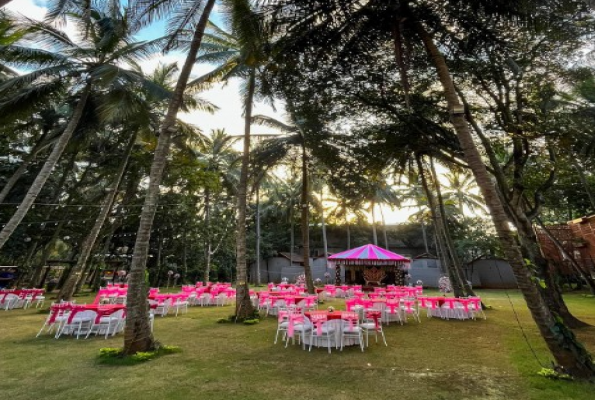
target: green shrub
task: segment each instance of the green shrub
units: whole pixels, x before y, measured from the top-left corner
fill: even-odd
[[[248,325],[254,325],[259,323],[261,321],[258,319],[247,319],[243,321],[243,324]]]
[[[538,372],[538,376],[539,375],[546,378],[556,380],[568,380],[570,381],[574,379],[568,374],[561,372],[559,372],[553,369],[547,368],[543,368]]]
[[[123,349],[119,348],[101,348],[99,351],[99,357],[102,358],[113,358],[122,357]]]
[[[99,350],[99,361],[101,364],[116,365],[133,365],[139,363],[148,361],[163,355],[172,354],[181,352],[181,348],[177,346],[158,346],[155,351],[143,352],[138,352],[131,356],[125,356],[123,353],[123,349],[119,348],[103,348]]]

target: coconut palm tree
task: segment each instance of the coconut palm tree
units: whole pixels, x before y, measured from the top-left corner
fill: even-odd
[[[179,75],[165,115],[160,124],[158,141],[151,168],[148,187],[140,219],[129,276],[129,288],[127,320],[124,342],[124,353],[129,355],[154,348],[155,344],[149,325],[146,297],[145,274],[152,226],[157,208],[159,194],[172,137],[175,131],[176,117],[184,102],[187,84],[198,53],[210,14],[215,4],[215,0],[209,0],[198,2],[183,2],[156,0],[140,0],[134,3],[137,19],[141,24],[150,22],[155,18],[169,16],[169,29],[172,34],[172,39],[168,44],[173,48],[178,39],[185,47],[186,58]],[[181,41],[182,33],[189,35],[186,41]]]
[[[274,220],[283,221],[289,225],[289,257],[290,265],[293,265],[293,252],[295,248],[295,217],[297,202],[301,192],[301,185],[295,178],[295,174],[291,173],[288,179],[282,179],[273,175],[273,179],[271,179],[270,185],[267,185],[267,200],[262,207],[262,215]],[[258,156],[258,148],[255,151]]]
[[[148,80],[164,90],[156,95],[150,91],[142,89],[132,93],[112,91],[108,95],[116,101],[112,103],[105,102],[101,110],[104,120],[114,125],[123,127],[123,131],[130,132],[130,136],[125,140],[126,144],[118,170],[109,186],[105,191],[107,192],[101,207],[100,213],[91,230],[84,240],[76,264],[70,271],[70,275],[61,289],[59,296],[59,300],[69,300],[73,295],[77,286],[83,277],[83,273],[100,232],[109,214],[113,208],[117,192],[126,170],[135,143],[139,137],[145,140],[152,140],[153,128],[158,122],[166,102],[171,95],[174,82],[174,75],[177,70],[175,63],[168,65],[160,65],[148,76]],[[194,127],[177,120],[174,144],[184,148],[183,143],[196,137],[200,134]],[[214,111],[214,106],[208,102],[196,96],[185,96],[183,107],[186,110],[193,110]]]
[[[464,207],[467,207],[472,213],[485,212],[485,206],[480,195],[473,193],[473,192],[477,187],[471,174],[455,170],[452,170],[442,175],[448,180],[448,186],[444,193],[446,199],[454,202],[457,204],[459,213],[461,216],[465,216]]]
[[[198,159],[205,163],[207,171],[215,174],[217,181],[217,188],[222,183],[227,188],[230,193],[234,193],[237,180],[237,171],[236,164],[239,159],[237,153],[232,147],[239,139],[238,137],[230,136],[223,130],[213,130],[209,136],[203,139],[201,145],[196,148]],[[205,267],[203,280],[206,285],[209,280],[211,265],[211,259],[214,254],[213,249],[212,236],[210,227],[211,221],[211,210],[213,201],[219,201],[218,191],[213,194],[213,186],[206,184],[204,190],[204,214],[206,227],[205,232]],[[215,199],[212,198],[215,193]]]
[[[287,124],[273,118],[262,115],[253,116],[254,123],[270,127],[284,133],[284,136],[270,139],[262,142],[261,147],[255,151],[255,163],[258,165],[276,165],[289,154],[292,149],[299,148],[301,152],[301,193],[300,197],[302,241],[303,248],[304,272],[306,279],[306,284],[310,293],[314,293],[314,287],[312,277],[312,273],[309,262],[310,252],[309,241],[309,206],[312,196],[310,192],[310,148],[313,144],[309,138],[311,134],[310,127],[305,118],[302,118],[295,113],[289,113],[288,118],[291,122]],[[291,104],[287,105],[291,110]]]
[[[98,10],[91,18],[91,23],[88,27],[94,34],[82,38],[80,42],[74,41],[65,34],[48,23],[29,20],[20,21],[27,26],[27,33],[15,43],[4,47],[1,52],[3,61],[18,66],[35,69],[33,71],[4,81],[0,86],[0,97],[4,96],[1,112],[10,112],[11,107],[18,108],[32,96],[49,99],[55,91],[69,90],[78,100],[67,125],[52,149],[45,163],[15,213],[0,233],[0,249],[5,244],[27,213],[46,182],[82,118],[89,98],[95,90],[115,89],[125,83],[130,86],[148,84],[139,73],[122,68],[119,63],[140,60],[152,53],[159,44],[163,43],[163,38],[150,41],[134,41],[134,31],[129,28],[126,13],[110,17]],[[25,46],[32,41],[51,49],[45,50]],[[72,19],[82,21],[85,17],[81,15],[71,15]]]
[[[595,376],[595,368],[590,355],[567,328],[558,324],[536,285],[533,274],[525,264],[525,260],[510,226],[505,209],[474,140],[445,57],[440,48],[439,33],[446,32],[455,24],[461,31],[468,25],[481,29],[480,21],[526,22],[541,17],[539,11],[556,14],[554,10],[546,9],[548,5],[572,15],[582,6],[578,3],[535,0],[531,1],[450,0],[439,7],[434,7],[432,2],[396,1],[370,1],[363,4],[358,0],[331,2],[320,0],[280,0],[268,2],[272,10],[269,15],[273,26],[285,30],[286,40],[298,54],[304,50],[326,52],[340,47],[339,55],[347,55],[351,49],[374,47],[377,41],[390,35],[394,44],[395,58],[401,72],[403,91],[408,94],[407,67],[407,44],[416,43],[422,46],[436,72],[450,115],[451,122],[463,151],[467,164],[473,173],[492,218],[504,252],[511,266],[532,316],[556,361],[577,377],[588,378]],[[480,39],[475,31],[471,36]]]
[[[397,193],[382,175],[378,175],[370,179],[371,188],[370,188],[372,192],[369,198],[370,202],[370,213],[372,217],[373,240],[375,245],[378,245],[378,240],[376,227],[377,223],[375,211],[377,207],[380,211],[383,230],[384,244],[387,249],[389,248],[385,219],[384,218],[383,205],[388,205],[391,209],[396,206],[400,206],[401,201]]]
[[[214,70],[193,81],[190,85],[200,88],[218,82],[222,82],[234,78],[241,78],[243,83],[242,91],[244,107],[244,136],[243,151],[240,178],[237,188],[237,200],[238,204],[237,217],[236,247],[237,259],[237,294],[236,313],[239,318],[247,318],[252,312],[252,306],[249,297],[246,257],[246,230],[245,226],[248,185],[248,170],[250,154],[251,119],[254,101],[257,94],[263,95],[268,93],[268,87],[265,76],[271,60],[268,39],[250,1],[240,0],[232,0],[223,3],[228,16],[231,33],[227,32],[213,23],[209,23],[209,31],[205,36],[204,44],[200,50],[204,53],[198,57],[197,61],[219,64]]]

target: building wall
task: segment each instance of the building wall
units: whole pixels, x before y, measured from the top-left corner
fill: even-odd
[[[261,283],[272,282],[280,283],[283,278],[287,278],[290,283],[296,282],[296,277],[304,273],[304,269],[302,265],[290,265],[290,261],[284,257],[272,257],[268,259],[260,261]],[[325,258],[310,258],[310,263],[314,280],[319,278],[324,282],[325,278],[324,275],[326,271],[332,274],[331,280],[334,281],[334,270],[328,269],[326,267]],[[255,283],[256,277],[256,263],[250,264],[250,281]]]
[[[493,259],[481,259],[473,262],[469,267],[473,269],[474,273],[477,273],[480,282],[477,286],[483,288],[514,289],[518,287],[515,276],[509,263],[505,260]]]
[[[517,288],[516,280],[510,266],[506,261],[497,259],[482,259],[474,262],[464,269],[465,277],[472,282],[473,287],[488,288]],[[266,260],[261,260],[261,283],[273,282],[278,283],[285,277],[291,283],[295,282],[297,276],[303,273],[303,265],[290,266],[288,258],[280,257],[273,257]],[[439,278],[447,274],[441,268],[440,260],[435,259],[414,259],[409,270],[410,277],[409,282],[412,286],[420,279],[424,287],[437,288]],[[325,268],[325,258],[310,259],[314,279],[318,278],[325,282],[324,272],[330,272],[329,283],[334,283],[335,275],[334,270]],[[256,275],[256,263],[250,265],[250,281],[254,284]],[[344,282],[345,272],[341,267],[341,278]]]

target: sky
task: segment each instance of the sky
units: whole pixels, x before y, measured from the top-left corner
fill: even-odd
[[[230,135],[243,135],[244,121],[242,115],[243,106],[239,92],[240,82],[234,79],[228,83],[205,92],[201,96],[218,106],[219,110],[213,115],[204,112],[180,113],[179,118],[200,128],[203,132],[207,133],[214,129],[225,129]],[[44,5],[48,2],[42,0],[13,0],[6,8],[14,12],[22,14],[30,18],[40,20],[44,18],[47,9]],[[142,63],[142,67],[145,72],[151,71],[161,63],[168,63],[177,62],[180,68],[184,61],[184,55],[180,53],[170,53],[165,55],[159,54]],[[391,210],[385,207],[384,212],[387,224],[392,224],[404,222],[417,210],[411,208],[395,209]],[[253,115],[262,114],[283,120],[283,104],[279,102],[275,103],[275,111],[270,105],[257,102],[254,106]],[[161,22],[143,30],[138,34],[138,39],[147,40],[163,35],[166,26]],[[192,76],[197,77],[211,70],[214,66],[202,64],[194,67]],[[255,125],[251,128],[253,134],[275,133],[271,129]],[[74,31],[72,26],[67,25],[61,28],[71,37]],[[220,25],[220,18],[215,9],[214,22]],[[376,213],[379,219],[381,210],[377,209]]]

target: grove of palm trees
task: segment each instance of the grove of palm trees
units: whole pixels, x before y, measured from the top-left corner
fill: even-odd
[[[595,62],[592,45],[595,16],[591,1],[569,0],[0,0],[0,392],[13,399],[52,398],[292,398],[299,395],[308,398],[502,399],[590,399],[595,379],[595,237]],[[407,262],[367,252],[342,260],[343,251],[369,244],[404,255]]]

